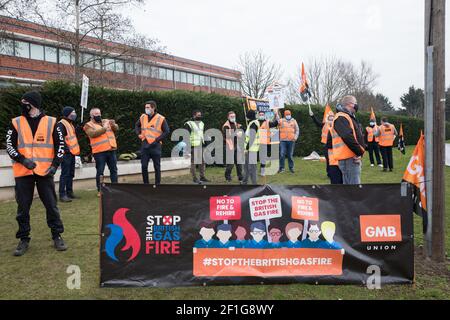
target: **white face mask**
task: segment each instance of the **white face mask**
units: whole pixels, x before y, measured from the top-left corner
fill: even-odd
[[[153,115],[154,111],[153,113],[153,109],[149,108],[151,109],[145,109],[145,113],[148,115]]]
[[[231,117],[230,116],[229,121],[234,123],[236,120],[236,118],[235,117]]]
[[[292,118],[289,114],[287,117],[286,115],[286,119],[289,120]]]

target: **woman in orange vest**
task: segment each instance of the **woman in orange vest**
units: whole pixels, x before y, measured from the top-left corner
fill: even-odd
[[[141,115],[135,126],[135,131],[142,143],[141,148],[141,169],[144,184],[149,184],[148,166],[150,159],[152,160],[155,174],[155,184],[158,185],[161,183],[161,155],[162,141],[169,135],[170,131],[168,123],[164,116],[156,112],[157,106],[155,101],[148,101],[144,103],[145,113]]]
[[[227,121],[223,124],[222,128],[222,132],[224,137],[225,143],[225,164],[226,162],[225,178],[228,183],[232,181],[231,173],[235,165],[239,182],[242,182],[243,178],[242,169],[244,160],[242,156],[243,152],[239,149],[238,138],[243,138],[243,132],[241,128],[241,124],[236,122],[236,115],[234,111],[229,111]]]
[[[20,241],[14,253],[15,257],[23,255],[29,247],[30,237],[30,210],[33,199],[35,186],[37,187],[39,196],[46,209],[47,224],[50,229],[56,250],[63,251],[67,248],[61,236],[64,230],[57,204],[54,180],[54,175],[64,155],[64,139],[56,124],[56,119],[46,115],[41,107],[42,98],[38,92],[32,91],[24,94],[21,100],[22,115],[14,118],[6,136],[7,148],[7,153],[13,161],[13,170],[15,181],[16,200],[18,205],[16,220],[19,226],[16,236]]]
[[[285,161],[286,155],[288,158],[288,164],[290,172],[294,174],[294,166],[293,155],[296,142],[299,136],[299,127],[296,120],[292,118],[291,111],[286,109],[284,112],[284,118],[280,119],[279,123],[280,145],[280,161],[278,174],[284,172]]]
[[[394,167],[393,162],[393,158],[392,149],[395,139],[398,134],[395,126],[389,123],[387,118],[383,117],[381,120],[381,125],[375,133],[375,136],[379,138],[379,142],[380,150],[382,156],[383,162],[383,170],[385,173],[388,169],[392,172]]]
[[[97,189],[100,193],[100,178],[104,173],[105,165],[109,167],[111,183],[118,183],[117,166],[117,155],[116,157],[117,144],[115,134],[119,129],[114,120],[102,119],[100,108],[92,108],[90,111],[90,121],[84,125],[83,129],[89,138],[93,156],[95,160],[96,170],[96,179]],[[97,196],[101,196],[99,192]]]
[[[378,142],[379,142],[379,138],[375,136],[375,133],[377,129],[376,123],[374,119],[370,119],[369,126],[366,127],[365,136],[365,140],[368,147],[369,156],[371,165],[371,167],[374,167],[374,154],[376,159],[377,165],[381,167],[381,163],[379,151],[379,147]]]
[[[63,118],[58,122],[57,126],[62,133],[65,141],[64,156],[61,165],[61,172],[59,184],[59,196],[61,202],[70,202],[77,197],[73,194],[73,180],[75,173],[75,156],[80,155],[80,148],[76,134],[75,127],[75,121],[77,116],[74,108],[67,106],[63,108],[62,114]]]

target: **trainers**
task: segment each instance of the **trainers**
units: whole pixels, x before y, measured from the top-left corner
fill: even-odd
[[[54,243],[54,247],[55,247],[57,251],[63,251],[67,250],[67,247],[64,242],[61,236],[57,237],[58,238],[53,239]]]
[[[60,202],[72,202],[72,199],[67,196],[60,196]]]
[[[374,167],[374,164],[369,165],[372,167]]]
[[[383,168],[383,172],[387,172],[387,168]]]
[[[22,256],[27,250],[29,246],[29,240],[27,240],[21,239],[16,249],[15,248],[14,256]]]
[[[279,174],[284,172],[286,170],[282,169],[279,169],[278,172]]]
[[[75,195],[74,193],[68,193],[68,195],[67,196],[71,199],[80,199],[80,197]]]
[[[202,182],[210,182],[210,180],[209,180],[205,177],[201,177],[200,180]]]
[[[193,178],[193,183],[196,184],[200,184],[200,180],[197,178]]]
[[[381,164],[377,164],[379,165],[377,166],[382,168],[384,166]]]
[[[294,169],[289,169],[289,170],[291,173],[295,173]]]

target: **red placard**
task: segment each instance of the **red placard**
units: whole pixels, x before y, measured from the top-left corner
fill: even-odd
[[[319,200],[316,198],[302,197],[292,196],[292,211],[291,215],[293,219],[319,221]]]
[[[237,220],[241,219],[241,200],[239,196],[218,196],[214,197],[210,197],[210,220]]]

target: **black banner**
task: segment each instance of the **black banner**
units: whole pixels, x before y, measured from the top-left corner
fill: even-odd
[[[273,185],[257,186],[223,185],[172,185],[106,184],[102,189],[102,210],[100,262],[101,266],[101,286],[155,286],[159,287],[222,284],[316,283],[321,284],[363,284],[371,277],[379,277],[380,283],[411,283],[414,277],[413,244],[413,227],[411,187],[407,184],[389,184],[352,186],[332,185],[292,186]]]

